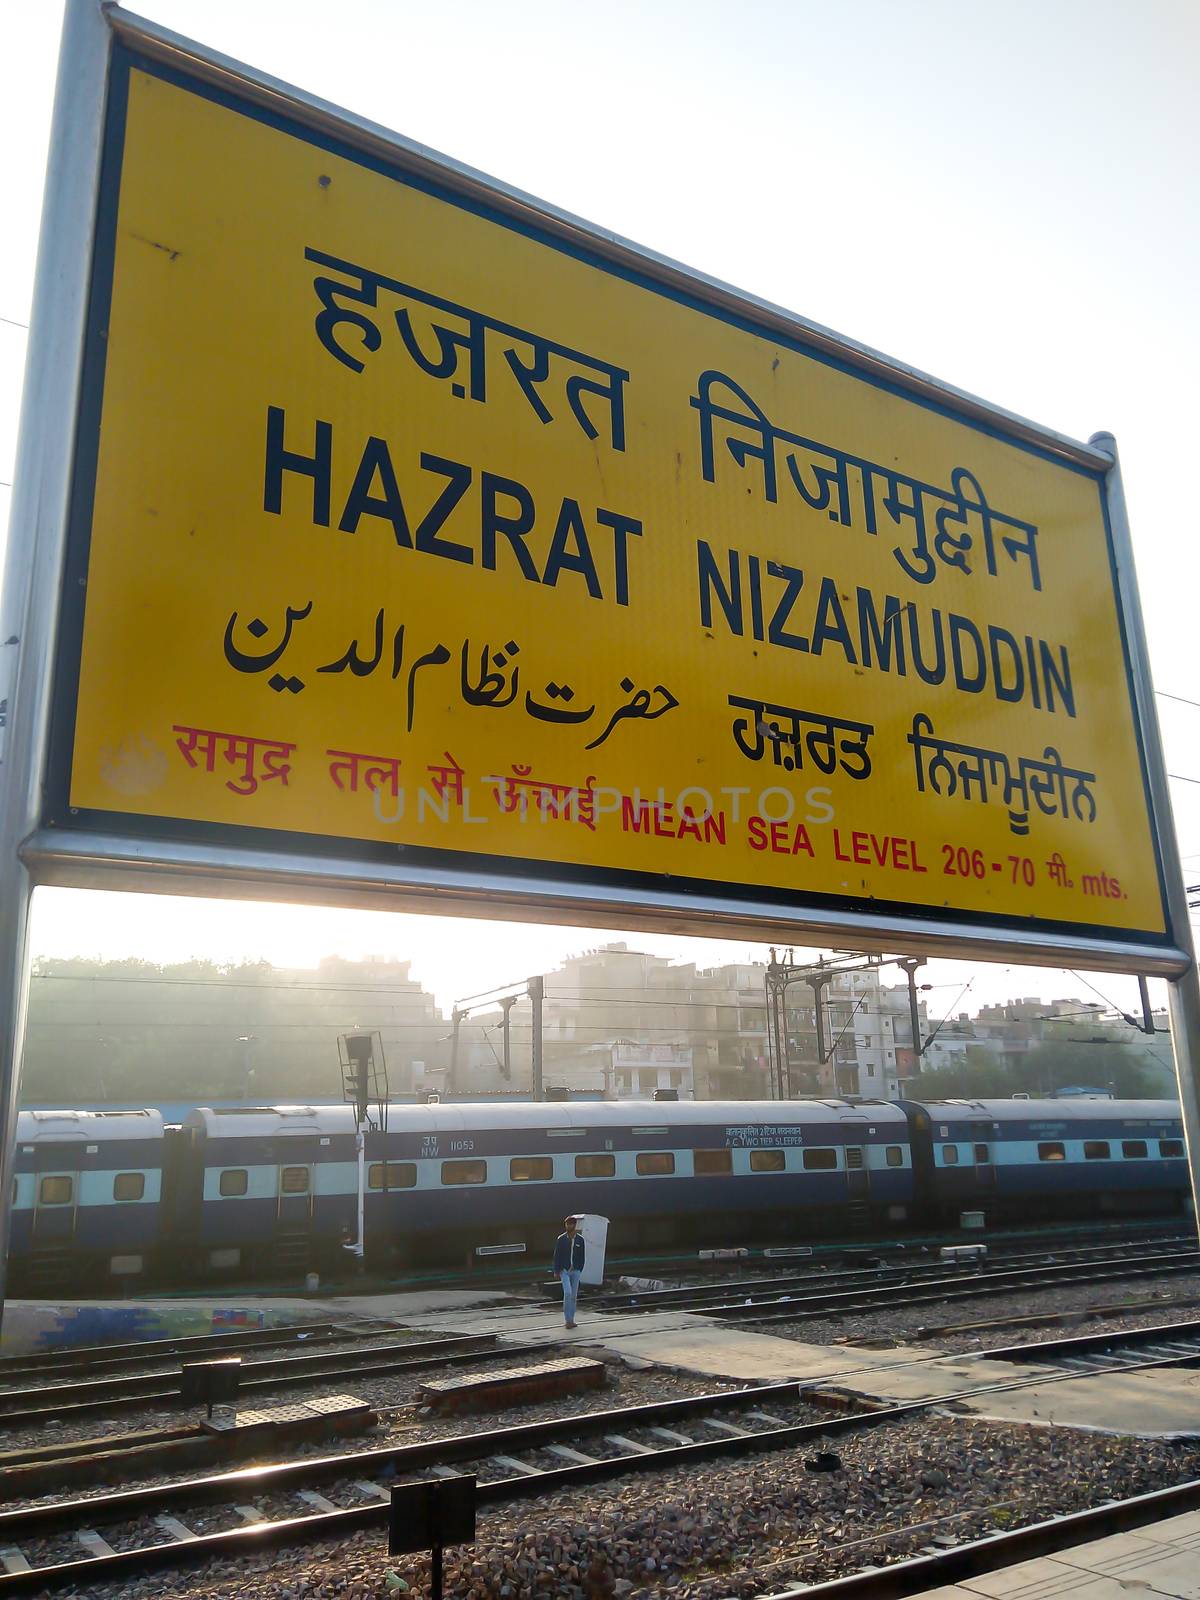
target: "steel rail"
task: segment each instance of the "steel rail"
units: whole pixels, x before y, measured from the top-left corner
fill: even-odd
[[[496,1343],[496,1335],[490,1334],[458,1335],[414,1341],[405,1344],[385,1344],[349,1351],[313,1351],[298,1355],[270,1357],[248,1363],[241,1369],[244,1377],[263,1377],[292,1372],[338,1371],[343,1363],[357,1361],[366,1362],[377,1356],[381,1360],[394,1357],[403,1349],[409,1354],[422,1357],[454,1352],[468,1345],[488,1345]],[[0,1424],[3,1420],[5,1402],[27,1400],[37,1397],[51,1400],[89,1393],[97,1399],[138,1397],[146,1387],[161,1384],[165,1378],[179,1379],[182,1368],[176,1365],[167,1371],[125,1375],[96,1379],[70,1379],[37,1387],[0,1389]]]
[[[736,1410],[769,1403],[799,1403],[804,1385],[791,1381],[585,1413],[405,1445],[385,1446],[264,1466],[251,1466],[169,1483],[0,1511],[0,1545],[7,1546],[22,1534],[53,1532],[101,1512],[106,1520],[125,1513],[140,1516],[190,1504],[218,1502],[232,1495],[284,1491],[295,1485],[329,1480],[351,1472],[359,1476],[393,1466],[411,1471],[540,1446],[544,1443],[614,1428],[638,1428],[704,1411]]]
[[[387,1376],[436,1367],[546,1353],[546,1342],[499,1345],[495,1335],[487,1334],[433,1342],[439,1345],[453,1342],[458,1348],[428,1353],[415,1359],[397,1360],[362,1363],[357,1352],[344,1352],[344,1361],[333,1363],[317,1370],[280,1372],[270,1376],[255,1375],[256,1363],[246,1368],[239,1385],[239,1394],[267,1393],[301,1384],[373,1376]],[[170,1373],[171,1385],[152,1390],[137,1389],[105,1398],[42,1403],[19,1410],[0,1410],[0,1430],[55,1419],[103,1415],[151,1405],[174,1405],[182,1403],[180,1375]],[[42,1400],[65,1389],[75,1390],[89,1386],[61,1385],[25,1393]],[[153,1381],[149,1378],[130,1380],[131,1384]],[[164,1374],[152,1380],[162,1383]],[[475,1348],[460,1348],[470,1342]]]
[[[575,1438],[615,1426],[627,1429],[696,1411],[722,1410],[806,1397],[803,1384],[777,1384],[612,1411],[602,1411],[474,1435],[266,1467],[252,1467],[168,1485],[0,1512],[0,1537],[11,1547],[19,1537],[65,1529],[74,1523],[119,1520],[123,1513],[141,1516],[160,1510],[280,1488],[354,1474],[356,1479],[380,1464],[397,1472],[485,1459],[492,1454],[533,1448],[559,1435]],[[487,1505],[625,1474],[682,1466],[728,1454],[747,1454],[845,1434],[985,1395],[1079,1379],[1087,1374],[1071,1370],[988,1384],[834,1418],[602,1458],[479,1483],[478,1502]],[[193,1565],[215,1555],[240,1555],[271,1547],[350,1533],[386,1521],[387,1503],[371,1504],[236,1528],[0,1576],[0,1595],[120,1578],[163,1566]],[[1192,1357],[1157,1357],[1125,1363],[1124,1371],[1200,1362],[1200,1345]],[[1138,1330],[1138,1343],[1163,1336],[1166,1329]],[[1037,1347],[1039,1354],[1078,1342],[1055,1340]],[[1169,1327],[1199,1330],[1200,1323]]]
[[[731,1295],[792,1293],[809,1288],[834,1290],[843,1287],[901,1284],[929,1279],[939,1272],[961,1282],[965,1270],[954,1271],[954,1263],[935,1259],[838,1271],[802,1273],[750,1279],[731,1278],[722,1282],[586,1297],[589,1309],[609,1311],[682,1308]],[[1149,1248],[1142,1240],[1120,1245],[1084,1247],[1077,1252],[1045,1251],[995,1258],[974,1264],[974,1276],[984,1277],[1007,1273],[1027,1274],[1041,1269],[1078,1270],[1122,1265],[1121,1251],[1137,1251],[1134,1263],[1169,1261],[1190,1254],[1200,1263],[1200,1246],[1182,1239],[1177,1244],[1168,1240]],[[1093,1259],[1063,1261],[1063,1254],[1085,1254]]]
[[[138,1517],[168,1505],[218,1501],[233,1492],[286,1488],[289,1482],[321,1480],[352,1473],[357,1480],[374,1463],[384,1462],[397,1472],[478,1460],[506,1450],[529,1449],[562,1431],[571,1438],[612,1426],[639,1427],[653,1414],[658,1419],[691,1411],[764,1404],[773,1398],[802,1399],[807,1391],[800,1385],[788,1383],[605,1413],[597,1413],[422,1444],[240,1471],[188,1482],[0,1513],[0,1536],[10,1545],[23,1535],[65,1527],[79,1521],[109,1520],[126,1508]],[[912,1417],[930,1409],[983,1395],[1078,1379],[1081,1372],[1046,1374],[901,1403],[871,1411],[661,1448],[527,1472],[523,1477],[480,1482],[478,1503],[488,1505],[635,1472],[684,1466],[726,1455],[777,1449]],[[198,1564],[211,1557],[244,1556],[264,1549],[338,1536],[385,1523],[390,1511],[383,1499],[376,1503],[257,1524],[0,1576],[0,1596],[117,1579],[157,1568]],[[1124,1370],[1170,1364],[1165,1358],[1130,1363]]]
[[[1037,1358],[1037,1353],[1051,1350],[1056,1360],[1117,1347],[1152,1344],[1178,1339],[1200,1340],[1200,1319],[1187,1319],[1179,1322],[1156,1324],[1144,1328],[1063,1336],[1051,1341],[1036,1341],[992,1348],[980,1354],[991,1360],[1022,1362]],[[1180,1364],[1190,1364],[1185,1358],[1179,1357]]]
[[[368,1335],[331,1322],[289,1325],[285,1328],[234,1330],[228,1332],[106,1345],[64,1348],[0,1357],[0,1386],[11,1376],[80,1368],[90,1372],[125,1365],[146,1365],[176,1356],[201,1357],[248,1348],[280,1347],[294,1344],[317,1345],[329,1339],[382,1337],[378,1328]]]
[[[1200,1270],[1200,1251],[1189,1251],[1178,1257],[1149,1262],[1055,1266],[1034,1273],[1033,1269],[989,1274],[959,1275],[910,1286],[910,1292],[888,1296],[888,1309],[991,1296],[1026,1289],[1033,1290],[1073,1283],[1091,1284]],[[815,1319],[831,1314],[879,1310],[878,1296],[850,1289],[822,1296],[809,1296],[783,1304],[780,1297],[746,1306],[744,1300],[718,1305],[699,1305],[693,1313],[698,1316],[760,1322]]]
[[[1144,1526],[1200,1508],[1200,1478],[1182,1484],[1071,1513],[955,1546],[945,1551],[891,1563],[837,1579],[774,1591],[772,1600],[889,1600],[940,1591],[944,1586]],[[879,1543],[904,1532],[881,1533]]]

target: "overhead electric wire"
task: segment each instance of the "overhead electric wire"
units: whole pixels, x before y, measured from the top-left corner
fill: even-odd
[[[472,1001],[484,998],[493,995],[500,997],[502,992],[523,991],[527,988],[529,978],[508,983],[496,985],[474,994],[460,997],[453,1003],[458,1007]]]
[[[1114,1012],[1124,1021],[1126,1014],[1124,1010],[1120,1007],[1088,980],[1072,969],[1066,969],[1078,981],[1082,983],[1094,993]]]
[[[258,981],[219,976],[208,978],[178,978],[154,975],[142,976],[104,973],[36,972],[31,977],[39,981],[101,982],[147,986],[178,986],[244,988],[262,991],[279,989],[300,992],[355,992],[389,994],[412,992],[397,989],[396,985],[352,982],[311,984],[306,982]],[[417,993],[430,994],[418,986]]]
[[[934,1041],[948,1020],[951,1013],[963,997],[973,985],[976,980],[973,975],[961,989],[944,1016],[937,1024],[922,1046],[917,1055],[923,1056],[925,1052]]]
[[[98,973],[47,973],[33,973],[33,981],[71,981],[81,983],[105,983],[153,989],[157,987],[204,987],[286,993],[298,997],[321,993],[359,993],[385,997],[382,1003],[403,1008],[407,1000],[416,1003],[430,992],[423,990],[398,990],[387,984],[326,983],[316,984],[245,980],[233,978],[176,978]],[[652,998],[643,998],[635,991],[630,998],[579,991],[547,991],[546,998],[560,1002],[574,999],[580,1006],[608,1004],[636,1008],[656,1006],[678,1009],[736,1010],[765,1009],[765,1000],[758,996],[745,1003],[701,998],[703,990],[681,991],[679,999],[666,998],[669,991],[657,991]],[[870,1008],[862,1013],[871,1016],[891,1016],[892,1012]],[[430,1020],[430,1027],[445,1023],[446,1018]],[[802,1010],[806,1008],[789,1003],[790,1010]],[[729,992],[717,986],[716,993]],[[839,998],[848,1001],[852,996],[846,995]],[[493,991],[480,991],[485,996]]]
[[[851,1012],[841,1030],[828,1048],[828,1056],[831,1060],[835,1053],[840,1042],[853,1020],[858,1010],[857,1005]]]
[[[235,1022],[133,1020],[125,1023],[120,1019],[107,1018],[94,1020],[68,1020],[58,1021],[30,1019],[27,1027],[46,1029],[83,1028],[120,1030],[127,1027],[131,1030],[152,1028],[191,1029],[222,1029],[228,1032],[235,1026],[250,1024],[257,1030],[282,1029],[327,1029],[331,1031],[351,1031],[357,1026],[366,1026],[360,1020],[284,1022],[254,1018]],[[665,1034],[749,1039],[759,1034],[735,1028],[690,1029],[666,1024],[640,1026],[636,1031],[640,1033],[658,1032]],[[546,1044],[569,1045],[574,1034],[590,1032],[611,1038],[614,1028],[596,1024],[572,1024],[572,1036],[559,1035],[549,1029],[545,1034]],[[432,1024],[381,1022],[374,1025],[387,1033],[416,1032],[427,1035],[447,1025],[444,1019]],[[519,1028],[514,1024],[513,1037],[528,1037],[529,1024]],[[482,1034],[488,1025],[476,1024]]]

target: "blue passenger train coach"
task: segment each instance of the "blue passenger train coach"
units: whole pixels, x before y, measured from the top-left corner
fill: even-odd
[[[462,1260],[481,1244],[525,1244],[530,1251],[548,1248],[566,1211],[594,1211],[608,1215],[613,1246],[666,1244],[697,1235],[744,1240],[774,1229],[781,1234],[826,1232],[840,1223],[902,1224],[912,1212],[913,1186],[907,1116],[895,1105],[832,1103],[617,1102],[389,1107],[389,1130],[367,1136],[366,1236],[378,1254],[413,1264]],[[227,1269],[260,1261],[294,1260],[309,1246],[325,1252],[355,1229],[356,1179],[353,1117],[347,1107],[197,1111],[186,1120],[191,1134],[187,1177],[179,1184],[177,1228],[208,1268]]]
[[[933,1221],[950,1221],[965,1209],[982,1209],[997,1221],[1047,1215],[1142,1214],[1169,1211],[1186,1205],[1190,1191],[1180,1108],[1176,1102],[1049,1099],[909,1103],[914,1160],[926,1183],[925,1212]]]
[[[871,1232],[881,1234],[953,1221],[968,1208],[999,1222],[1068,1215],[1171,1214],[1189,1205],[1189,1183],[1179,1106],[1165,1101],[1027,1100],[873,1102],[832,1100],[792,1102],[574,1102],[390,1106],[386,1129],[369,1128],[366,1139],[366,1232],[368,1256],[382,1266],[464,1264],[481,1245],[522,1246],[534,1258],[548,1253],[564,1213],[592,1211],[610,1217],[610,1246],[622,1250],[696,1242],[715,1245]],[[44,1283],[56,1270],[109,1279],[227,1277],[240,1271],[275,1278],[336,1260],[357,1231],[357,1164],[353,1112],[340,1105],[199,1109],[165,1129],[158,1113],[23,1112],[18,1129],[16,1200],[11,1258],[15,1283]]]
[[[165,1146],[163,1117],[156,1111],[32,1111],[18,1114],[13,1174],[10,1258],[15,1277],[31,1284],[69,1282],[81,1272],[91,1278],[140,1278],[158,1265],[163,1236],[164,1162]]]

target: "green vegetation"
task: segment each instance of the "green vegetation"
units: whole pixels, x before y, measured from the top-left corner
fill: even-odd
[[[225,1100],[326,1103],[341,1099],[338,1033],[380,1029],[395,1084],[403,1084],[414,1058],[437,1058],[447,1029],[431,997],[409,978],[407,961],[345,961],[331,956],[315,971],[283,971],[261,961],[225,967],[199,960],[160,966],[146,961],[40,960],[34,963],[21,1101],[75,1104]]]
[[[979,1047],[968,1047],[963,1063],[925,1072],[911,1082],[908,1092],[911,1098],[968,1098],[1011,1097],[1015,1092],[1041,1096],[1072,1085],[1112,1090],[1120,1098],[1153,1097],[1161,1091],[1132,1048],[1098,1032],[1095,1038],[1054,1037],[1000,1060],[993,1051]]]

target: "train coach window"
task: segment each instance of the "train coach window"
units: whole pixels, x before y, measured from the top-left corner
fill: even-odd
[[[837,1153],[835,1149],[829,1148],[808,1148],[803,1151],[802,1162],[804,1170],[833,1170],[837,1168]]]
[[[575,1177],[580,1178],[600,1178],[613,1177],[615,1173],[615,1156],[608,1154],[589,1154],[575,1156]]]
[[[696,1149],[693,1156],[695,1176],[732,1175],[732,1152],[727,1149]]]
[[[1094,1140],[1084,1141],[1084,1155],[1086,1160],[1110,1159],[1110,1146],[1108,1141]]]
[[[958,1146],[954,1144],[947,1144],[942,1147],[942,1157],[943,1165],[951,1165],[958,1164],[959,1158]]]
[[[1038,1144],[1038,1155],[1040,1161],[1064,1161],[1066,1157],[1065,1146],[1062,1142],[1044,1142]]]
[[[280,1169],[280,1192],[284,1194],[303,1194],[309,1191],[309,1169],[305,1166],[287,1166]]]
[[[415,1187],[417,1176],[416,1163],[406,1162],[387,1162],[386,1185],[389,1190]],[[368,1187],[374,1191],[382,1191],[384,1187],[384,1164],[379,1162],[369,1164],[368,1173]]]
[[[1134,1159],[1147,1157],[1148,1153],[1147,1141],[1142,1140],[1125,1140],[1122,1144],[1122,1152],[1124,1157]]]
[[[222,1197],[237,1197],[246,1195],[248,1188],[248,1174],[246,1169],[229,1169],[221,1172],[219,1182],[219,1192]]]
[[[113,1198],[117,1201],[137,1201],[143,1198],[145,1191],[145,1174],[140,1172],[115,1174],[113,1182]]]
[[[485,1159],[443,1161],[441,1168],[441,1181],[443,1185],[466,1185],[487,1183],[487,1167]]]
[[[43,1205],[55,1205],[70,1204],[73,1194],[73,1178],[65,1176],[48,1176],[42,1178],[39,1187],[39,1203]]]
[[[1159,1155],[1164,1158],[1182,1158],[1185,1153],[1184,1142],[1180,1140],[1168,1139],[1159,1139]]]
[[[974,1147],[974,1155],[976,1164],[988,1164],[991,1160],[990,1146],[985,1143],[977,1143]]]
[[[904,1166],[904,1152],[902,1146],[887,1146],[885,1152],[885,1160],[888,1167],[898,1168]]]
[[[755,1150],[750,1152],[750,1167],[752,1172],[781,1172],[785,1170],[785,1155],[783,1150],[770,1149],[768,1150]]]
[[[639,1175],[672,1175],[675,1170],[675,1155],[671,1152],[639,1152],[636,1157],[636,1170]]]
[[[510,1161],[510,1180],[514,1182],[545,1181],[553,1179],[553,1157],[526,1157],[524,1158],[515,1158]]]

